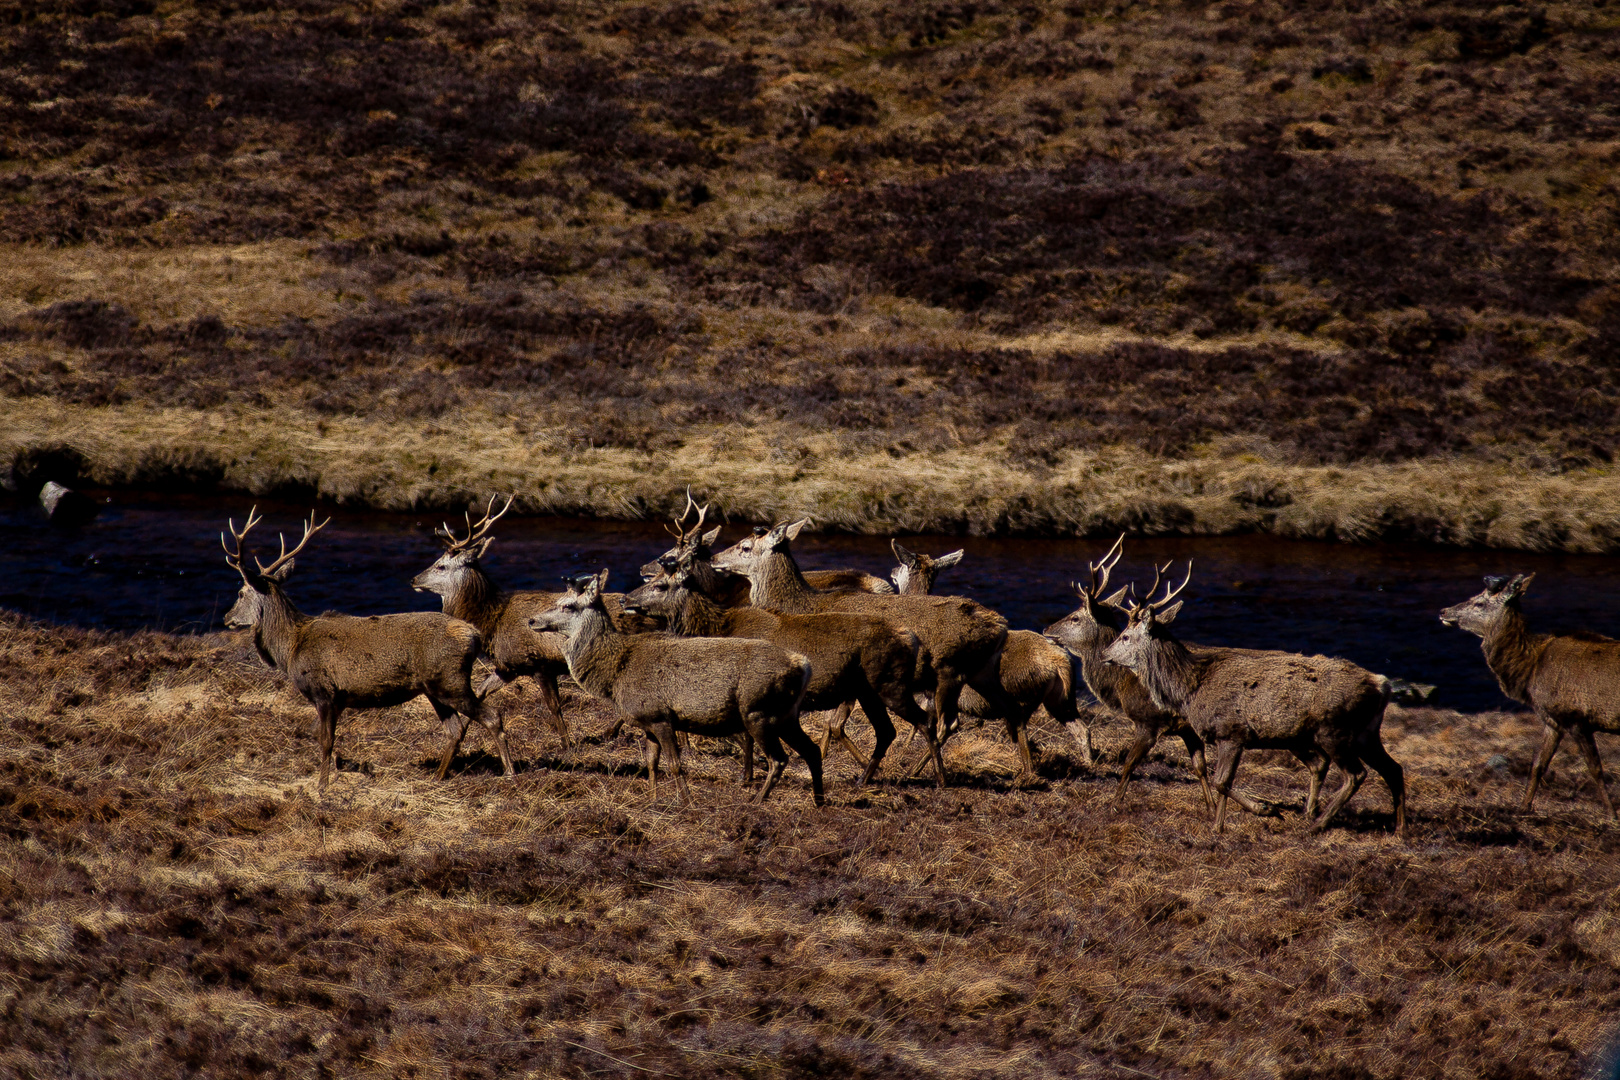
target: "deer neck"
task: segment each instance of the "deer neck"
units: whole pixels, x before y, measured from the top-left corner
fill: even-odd
[[[1185,646],[1173,637],[1155,638],[1147,654],[1147,663],[1135,673],[1157,707],[1183,715],[1202,678],[1201,666]]]
[[[593,607],[586,612],[577,630],[568,637],[565,654],[571,676],[589,692],[603,698],[611,698],[612,689],[628,657],[629,639],[617,631],[605,611]]]
[[[1493,632],[1482,639],[1482,649],[1489,668],[1497,678],[1500,688],[1509,698],[1526,703],[1528,686],[1551,636],[1530,633],[1523,612],[1509,606]]]
[[[266,663],[282,671],[288,671],[296,651],[300,627],[308,621],[278,585],[272,582],[264,596],[259,618],[254,627],[254,642],[256,650]]]
[[[471,623],[487,638],[493,633],[506,599],[505,594],[478,565],[468,565],[454,577],[454,587],[442,596],[442,614]]]
[[[770,553],[756,565],[750,575],[750,601],[754,607],[766,607],[789,611],[798,611],[806,606],[815,592],[804,578],[790,552],[779,550]]]
[[[681,636],[712,637],[725,636],[724,617],[722,609],[710,599],[690,589],[682,589],[677,600],[672,606],[668,614],[670,631]]]
[[[1114,700],[1104,702],[1112,706],[1117,700],[1117,685],[1127,669],[1104,663],[1100,654],[1118,637],[1118,632],[1106,627],[1099,626],[1097,637],[1093,643],[1079,651],[1069,650],[1079,663],[1082,679],[1095,695],[1102,699],[1106,695]]]

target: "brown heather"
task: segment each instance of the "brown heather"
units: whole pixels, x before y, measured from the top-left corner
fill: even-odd
[[[1590,0],[1502,6],[1493,0],[1029,2],[566,0],[199,2],[192,0],[0,0],[0,479],[213,486],[396,508],[461,508],[497,487],[519,492],[519,511],[662,517],[690,481],[755,520],[811,512],[820,524],[852,529],[1056,533],[1264,531],[1354,540],[1395,537],[1534,549],[1611,551],[1619,547],[1620,263],[1620,8]]]
[[[917,782],[857,791],[848,759],[831,762],[829,808],[815,813],[798,797],[749,806],[736,759],[690,753],[697,805],[648,804],[636,739],[599,741],[611,717],[572,691],[566,704],[586,739],[566,759],[538,724],[512,732],[521,773],[507,781],[491,755],[463,754],[447,782],[436,784],[427,705],[351,714],[343,747],[363,768],[338,774],[322,807],[311,800],[309,711],[235,639],[113,635],[45,628],[5,615],[0,632],[0,1073],[35,1077],[159,1075],[949,1077],[1583,1077],[1620,1024],[1620,843],[1572,766],[1554,768],[1533,815],[1515,811],[1538,731],[1528,715],[1390,710],[1384,734],[1411,777],[1410,841],[1397,842],[1379,800],[1357,802],[1322,838],[1306,839],[1298,819],[1238,818],[1216,839],[1179,751],[1144,762],[1128,813],[1109,809],[1125,726],[1098,729],[1107,764],[1091,773],[1071,760],[1064,733],[1039,717],[1034,733],[1048,748],[1039,782],[1015,786],[1016,748],[987,729],[952,740],[953,789]],[[1304,787],[1294,764],[1261,752],[1246,760],[1245,783],[1297,808]],[[783,784],[809,783],[797,764]]]

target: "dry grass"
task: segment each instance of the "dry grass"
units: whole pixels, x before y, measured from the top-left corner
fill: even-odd
[[[1110,809],[1113,766],[1087,772],[1067,758],[1061,732],[1044,728],[1043,780],[1017,788],[1013,747],[972,731],[949,748],[959,786],[852,788],[853,763],[834,760],[830,808],[813,813],[800,768],[763,810],[748,805],[734,757],[695,752],[695,807],[649,803],[634,741],[593,738],[565,757],[538,724],[514,725],[522,773],[510,782],[476,743],[445,784],[432,782],[434,727],[424,706],[355,714],[339,735],[339,753],[362,767],[340,773],[324,805],[313,803],[309,711],[228,638],[127,637],[47,629],[9,618],[0,628],[0,710],[8,718],[0,765],[0,1071],[25,1077],[163,1075],[909,1076],[1582,1077],[1620,1025],[1620,847],[1571,759],[1561,758],[1534,815],[1514,812],[1536,732],[1523,715],[1392,712],[1386,738],[1412,780],[1411,838],[1391,837],[1385,792],[1369,784],[1338,829],[1309,840],[1297,821],[1238,820],[1224,840],[1213,837],[1178,755],[1151,760],[1123,813]],[[1304,777],[1272,755],[1257,755],[1244,776],[1261,794],[1298,805]],[[608,717],[570,696],[577,727],[600,732]]]
[[[1511,465],[1465,460],[1314,466],[1253,453],[1216,453],[1171,462],[1133,448],[1064,451],[1052,464],[1020,465],[974,444],[900,456],[829,433],[809,435],[780,426],[691,428],[681,446],[657,452],[575,445],[546,433],[520,430],[503,416],[466,414],[456,420],[405,426],[374,418],[301,416],[238,408],[229,415],[131,405],[82,410],[37,398],[16,403],[0,436],[0,460],[11,457],[17,485],[64,472],[102,486],[215,486],[262,496],[327,499],[342,504],[412,511],[481,504],[490,490],[515,492],[520,512],[636,519],[678,515],[687,483],[736,521],[768,521],[808,513],[819,527],[861,532],[1015,533],[1057,535],[1273,533],[1285,537],[1363,542],[1393,539],[1535,551],[1609,552],[1620,546],[1620,483],[1608,469],[1529,477]]]
[[[804,510],[849,528],[1240,530],[1597,551],[1620,548],[1610,492],[1620,404],[1611,358],[1620,346],[1615,15],[1585,2],[1513,8],[1479,0],[1404,0],[1399,5],[1169,2],[737,4],[310,0],[285,10],[254,3],[0,3],[0,390],[7,416],[0,480],[95,479],[308,491],[389,507],[458,504],[487,490],[492,473],[540,507],[629,516],[666,505],[689,480],[736,492],[740,511]]]

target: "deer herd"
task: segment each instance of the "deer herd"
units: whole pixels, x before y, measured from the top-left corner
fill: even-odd
[[[807,520],[757,528],[727,549],[715,550],[721,528],[704,529],[708,511],[688,495],[671,550],[640,568],[643,584],[627,595],[606,592],[607,570],[570,580],[564,593],[503,591],[482,567],[495,524],[513,505],[491,499],[479,521],[437,530],[445,552],[411,584],[442,597],[442,612],[362,617],[300,614],[284,588],[297,557],[324,525],[311,516],[298,543],[266,565],[244,547],[258,515],[220,539],[243,583],[226,625],[251,631],[255,649],[316,708],[320,795],[326,792],[334,759],[337,720],[345,709],[390,706],[425,695],[445,729],[438,779],[445,778],[471,722],[490,734],[508,776],[514,770],[499,709],[484,706],[489,693],[522,676],[536,682],[548,725],[570,746],[558,680],[565,672],[583,689],[642,731],[654,798],[664,755],[683,803],[690,801],[679,733],[736,738],[743,744],[746,782],[752,782],[755,746],[771,761],[755,800],[762,803],[783,776],[791,750],[806,762],[816,805],[824,804],[823,760],[837,744],[861,763],[861,784],[873,782],[903,721],[927,748],[912,770],[948,780],[942,747],[967,719],[1001,722],[1017,747],[1022,774],[1036,770],[1027,727],[1040,707],[1069,732],[1086,766],[1096,764],[1089,723],[1101,715],[1122,719],[1133,729],[1114,799],[1121,803],[1134,769],[1163,735],[1183,741],[1217,832],[1223,831],[1229,799],[1253,815],[1276,816],[1281,808],[1234,787],[1240,759],[1250,749],[1288,750],[1309,770],[1304,815],[1318,832],[1342,810],[1372,768],[1391,792],[1397,834],[1405,829],[1405,779],[1380,737],[1385,706],[1408,686],[1342,659],[1182,642],[1171,631],[1193,570],[1172,586],[1160,566],[1142,599],[1131,585],[1108,591],[1123,537],[1074,585],[1080,605],[1044,631],[1010,630],[1003,616],[965,597],[932,595],[937,575],[963,558],[961,550],[935,559],[891,542],[899,564],[888,581],[857,571],[801,571],[791,549]],[[1620,733],[1620,641],[1587,634],[1531,634],[1519,603],[1532,577],[1487,578],[1485,591],[1440,613],[1441,621],[1476,634],[1503,693],[1530,706],[1547,728],[1522,804],[1528,810],[1550,760],[1566,734],[1574,739],[1606,811],[1615,818],[1593,732]],[[858,706],[874,736],[869,756],[844,729]],[[820,745],[801,726],[802,713],[828,713]],[[1322,808],[1318,797],[1333,764],[1344,779]],[[494,669],[475,689],[473,668],[482,656]],[[1206,747],[1213,747],[1213,781],[1206,768]]]

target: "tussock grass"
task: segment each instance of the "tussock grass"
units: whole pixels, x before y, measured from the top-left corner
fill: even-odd
[[[1089,772],[1070,761],[1055,727],[1037,730],[1048,751],[1039,781],[1017,787],[1015,748],[983,731],[964,732],[947,750],[958,785],[941,793],[922,783],[855,790],[850,759],[833,759],[830,808],[812,812],[801,766],[765,808],[749,806],[734,755],[693,751],[695,806],[648,801],[636,740],[590,738],[566,756],[540,724],[512,723],[521,775],[507,782],[473,735],[448,783],[432,782],[436,728],[423,706],[353,714],[339,740],[346,761],[324,805],[314,803],[310,713],[234,639],[112,635],[46,628],[8,617],[0,629],[0,915],[0,1070],[31,1076],[313,1074],[880,1076],[1582,1076],[1620,1021],[1616,842],[1574,765],[1557,767],[1537,814],[1514,812],[1538,732],[1527,716],[1391,710],[1385,738],[1411,778],[1411,838],[1392,837],[1384,792],[1369,784],[1338,828],[1309,840],[1297,821],[1238,820],[1223,840],[1213,837],[1179,753],[1152,756],[1121,813],[1110,809],[1114,767]],[[1261,796],[1299,805],[1305,777],[1280,755],[1258,754],[1244,776]],[[571,693],[567,703],[581,731],[604,731],[610,717]],[[1125,732],[1102,730],[1103,749],[1122,749]]]
[[[687,483],[734,521],[767,521],[808,514],[819,528],[871,533],[902,532],[1056,535],[1273,533],[1283,537],[1361,542],[1392,539],[1534,551],[1612,552],[1620,548],[1620,484],[1607,469],[1532,477],[1507,464],[1460,460],[1336,466],[1304,465],[1235,448],[1172,462],[1133,448],[1065,451],[1053,465],[1018,463],[974,445],[897,456],[854,439],[776,429],[691,429],[681,446],[658,451],[572,445],[547,433],[517,430],[502,416],[463,415],[453,428],[434,422],[418,429],[364,418],[292,418],[279,412],[238,410],[231,417],[130,405],[82,411],[47,401],[20,402],[0,440],[0,462],[9,459],[15,485],[52,473],[104,486],[212,486],[264,496],[307,497],[394,510],[439,510],[481,505],[491,491],[514,492],[520,512],[639,519],[678,515]]]

